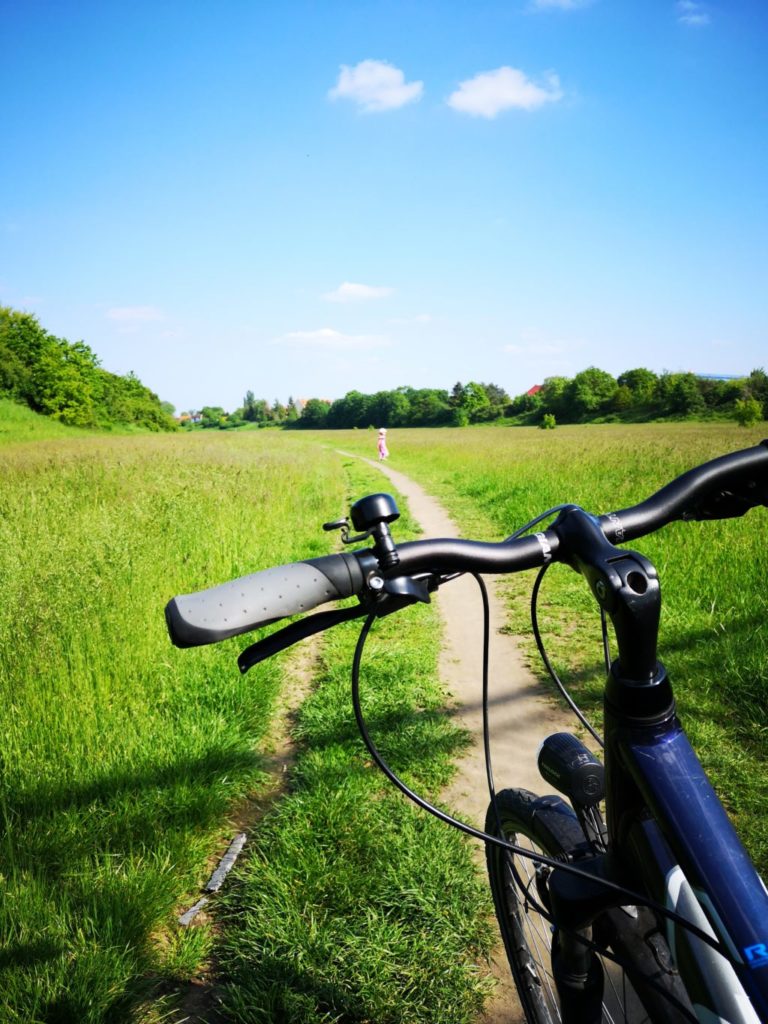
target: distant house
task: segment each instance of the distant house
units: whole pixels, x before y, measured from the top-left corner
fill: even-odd
[[[532,386],[529,390],[525,392],[526,396],[531,396],[535,395],[543,389],[543,385],[536,384]]]

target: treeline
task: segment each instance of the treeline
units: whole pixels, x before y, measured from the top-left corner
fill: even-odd
[[[43,329],[33,315],[0,306],[0,397],[10,398],[26,404],[36,412],[50,416],[66,424],[83,427],[107,428],[117,425],[132,425],[156,431],[176,430],[172,406],[165,404],[132,373],[120,377],[103,369],[96,354],[82,341],[72,343],[54,336]]]
[[[761,369],[753,370],[748,377],[729,379],[701,377],[691,373],[660,373],[643,368],[630,369],[617,377],[592,366],[570,378],[558,376],[546,378],[543,383],[512,399],[498,385],[473,382],[464,385],[458,382],[452,390],[400,388],[367,395],[354,390],[334,402],[315,398],[308,400],[294,426],[302,428],[348,428],[462,425],[503,420],[524,424],[582,423],[600,421],[642,422],[655,419],[724,417],[750,424],[768,418],[768,375]]]
[[[252,391],[248,391],[243,401],[243,405],[232,412],[228,412],[221,406],[204,406],[200,412],[181,412],[179,420],[182,427],[231,429],[250,424],[261,426],[269,426],[292,425],[300,417],[300,409],[291,396],[285,405],[276,399],[272,404],[263,399],[256,399]]]
[[[364,428],[371,426],[404,427],[422,427],[452,425],[463,426],[471,423],[490,422],[506,416],[512,402],[505,390],[498,385],[471,382],[467,384],[457,383],[450,392],[440,389],[418,389],[402,387],[369,395],[356,391],[349,392],[342,398],[330,403],[320,399],[310,399],[306,404],[295,426],[311,428]]]
[[[313,398],[300,405],[291,397],[285,405],[276,400],[271,404],[248,391],[241,407],[230,413],[219,407],[204,406],[198,414],[181,413],[182,425],[231,429],[251,423],[261,426],[275,425],[308,429],[327,428],[365,428],[378,425],[397,426],[423,426],[466,425],[470,423],[494,421],[505,415],[511,401],[509,395],[497,385],[471,382],[466,385],[457,383],[452,390],[401,388],[368,395],[353,390],[337,401]]]
[[[747,378],[722,378],[699,376],[692,373],[656,373],[644,368],[629,369],[616,378],[604,371],[592,366],[572,378],[552,377],[545,379],[541,388],[517,397],[510,405],[509,415],[539,423],[546,416],[555,417],[557,423],[580,423],[598,420],[644,421],[669,418],[732,417],[754,421],[768,417],[768,377],[762,369],[753,370]]]

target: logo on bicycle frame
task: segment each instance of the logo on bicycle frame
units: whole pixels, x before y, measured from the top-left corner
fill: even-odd
[[[745,947],[744,952],[746,960],[749,967],[754,969],[768,965],[768,944],[761,943]]]
[[[615,531],[615,540],[621,543],[624,539],[624,529],[619,516],[615,513],[610,513],[608,516],[609,521],[613,524]]]
[[[542,549],[545,564],[551,561],[551,548],[545,534],[542,531],[534,535],[538,541]]]

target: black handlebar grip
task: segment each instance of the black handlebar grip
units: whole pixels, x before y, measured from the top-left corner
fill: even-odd
[[[323,603],[351,596],[362,589],[364,577],[360,564],[353,554],[337,554],[267,569],[196,593],[174,597],[166,606],[165,614],[170,637],[175,646],[182,648],[211,644],[249,631],[278,619],[306,612]]]

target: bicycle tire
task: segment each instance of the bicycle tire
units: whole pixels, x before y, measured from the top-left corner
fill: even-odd
[[[509,858],[513,858],[515,867],[535,900],[547,909],[546,880],[548,869],[540,869],[528,858],[513,855],[492,844],[486,844],[486,856],[489,879],[499,926],[523,1011],[529,1024],[557,1024],[563,1020],[550,963],[552,930],[548,922],[536,912],[524,898],[514,880]],[[583,850],[587,841],[572,807],[556,796],[542,798],[524,789],[508,789],[497,793],[496,804],[489,807],[486,819],[486,831],[521,846],[560,860],[569,860],[579,848]],[[620,968],[603,963],[605,979],[602,1018],[606,1023],[619,1020],[642,1024],[651,1020]]]

